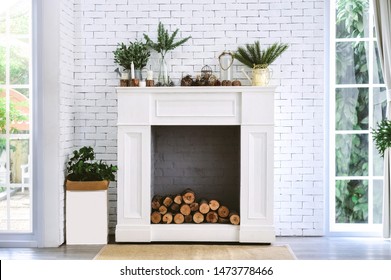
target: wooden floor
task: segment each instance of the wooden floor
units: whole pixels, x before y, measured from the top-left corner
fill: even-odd
[[[279,245],[288,244],[296,256],[300,260],[334,260],[338,259],[345,260],[391,260],[391,241],[378,238],[355,238],[333,237],[278,237],[274,244]],[[45,260],[91,260],[100,250],[104,246],[100,245],[64,245],[58,248],[0,248],[0,259],[5,260],[9,259],[28,260],[38,259]]]

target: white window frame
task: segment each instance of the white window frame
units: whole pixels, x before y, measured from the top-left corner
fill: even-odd
[[[330,0],[329,14],[330,12],[329,33],[329,96],[328,100],[329,106],[328,114],[329,130],[328,136],[329,146],[329,162],[328,171],[329,175],[328,210],[328,233],[332,235],[335,234],[362,236],[381,236],[382,224],[373,224],[373,180],[383,180],[383,176],[373,176],[373,145],[374,145],[370,131],[373,123],[373,92],[374,88],[384,87],[384,84],[373,84],[374,47],[375,38],[373,32],[373,9],[372,1],[369,0],[370,5],[369,16],[369,38],[336,38],[336,0]],[[344,180],[368,180],[368,224],[335,223],[335,206],[335,182],[337,178]],[[353,88],[368,88],[369,111],[368,112],[368,130],[345,131],[341,130],[336,131],[335,126],[335,97],[336,89],[341,88]],[[335,61],[336,55],[336,42],[357,42],[369,42],[369,57],[368,62],[369,84],[350,84],[336,85],[336,65]],[[335,139],[336,135],[346,135],[349,134],[368,134],[368,161],[370,164],[368,170],[368,176],[336,176],[335,155]]]

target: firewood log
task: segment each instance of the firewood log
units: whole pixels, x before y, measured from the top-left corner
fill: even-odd
[[[163,205],[166,205],[164,206],[169,207],[173,202],[173,200],[171,196],[166,196],[163,200]]]
[[[218,214],[214,211],[209,211],[206,215],[206,222],[211,223],[217,223],[218,221]]]
[[[199,206],[199,212],[201,212],[203,214],[207,214],[210,210],[209,204],[207,200],[203,199],[201,201],[200,199]]]
[[[153,213],[152,211],[151,217],[151,221],[153,224],[157,224],[160,223],[161,219],[162,219],[162,215],[159,212],[155,211]]]
[[[189,205],[192,212],[195,212],[199,210],[199,204],[196,202],[194,202]]]
[[[228,218],[224,218],[220,217],[218,219],[218,223],[225,224],[230,224],[230,220]]]
[[[168,210],[166,206],[162,205],[163,206],[160,206],[158,210],[160,214],[164,215],[165,214],[166,214]]]
[[[204,220],[204,215],[201,213],[197,211],[197,213],[196,211],[193,215],[193,221],[197,224],[202,223]]]
[[[190,204],[194,202],[195,200],[195,195],[194,191],[188,188],[188,189],[185,190],[182,194],[182,198],[184,203],[186,204]]]
[[[231,211],[231,213],[229,215],[229,219],[231,224],[235,225],[239,225],[240,221],[240,217],[237,212],[233,211]]]
[[[224,206],[220,206],[217,211],[217,212],[219,216],[219,217],[223,218],[227,218],[228,217],[230,212],[228,207]]]
[[[216,211],[220,206],[220,203],[216,200],[210,200],[209,202],[209,206],[212,211]]]
[[[175,195],[173,200],[174,202],[175,203],[179,205],[182,204],[182,195],[180,194],[176,194],[178,195]]]
[[[183,214],[179,213],[177,213],[176,215],[175,213],[174,219],[174,223],[176,224],[180,224],[184,223],[184,221],[185,219]]]
[[[185,219],[185,223],[191,223],[193,221],[193,217],[190,213],[190,215],[187,215],[183,218]]]
[[[162,221],[164,224],[168,224],[172,223],[173,219],[172,213],[171,212],[167,212],[167,213],[163,215],[162,220]]]
[[[191,212],[191,209],[189,205],[187,204],[182,204],[180,207],[180,213],[181,213],[186,216],[187,214],[188,216]]]
[[[163,200],[162,196],[158,195],[155,195],[152,199],[151,205],[152,209],[156,210],[160,209],[159,208],[162,204],[162,200]]]
[[[174,203],[171,204],[170,209],[174,212],[178,212],[180,208],[180,205],[174,202]]]

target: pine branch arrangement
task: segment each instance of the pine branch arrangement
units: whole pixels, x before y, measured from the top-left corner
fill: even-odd
[[[188,41],[191,37],[191,36],[188,37],[180,40],[176,42],[174,42],[176,36],[180,29],[176,29],[170,37],[168,30],[164,28],[164,27],[163,23],[159,22],[158,29],[158,33],[157,42],[153,42],[148,35],[144,34],[144,37],[146,41],[146,43],[149,47],[157,52],[162,54],[163,58],[167,52],[176,48]]]
[[[278,58],[281,54],[287,50],[289,44],[275,43],[264,50],[261,50],[260,43],[259,41],[255,41],[254,44],[246,44],[245,47],[238,47],[238,48],[234,55],[235,58],[245,65],[251,68],[266,68]]]
[[[372,129],[373,139],[374,141],[377,149],[381,156],[384,157],[384,153],[387,148],[391,148],[391,121],[389,120],[382,120],[378,125],[377,129]]]

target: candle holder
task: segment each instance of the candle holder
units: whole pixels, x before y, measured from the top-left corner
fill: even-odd
[[[146,87],[153,87],[154,85],[154,80],[146,80]]]
[[[132,79],[131,82],[131,86],[136,87],[140,86],[139,85],[139,79]]]

